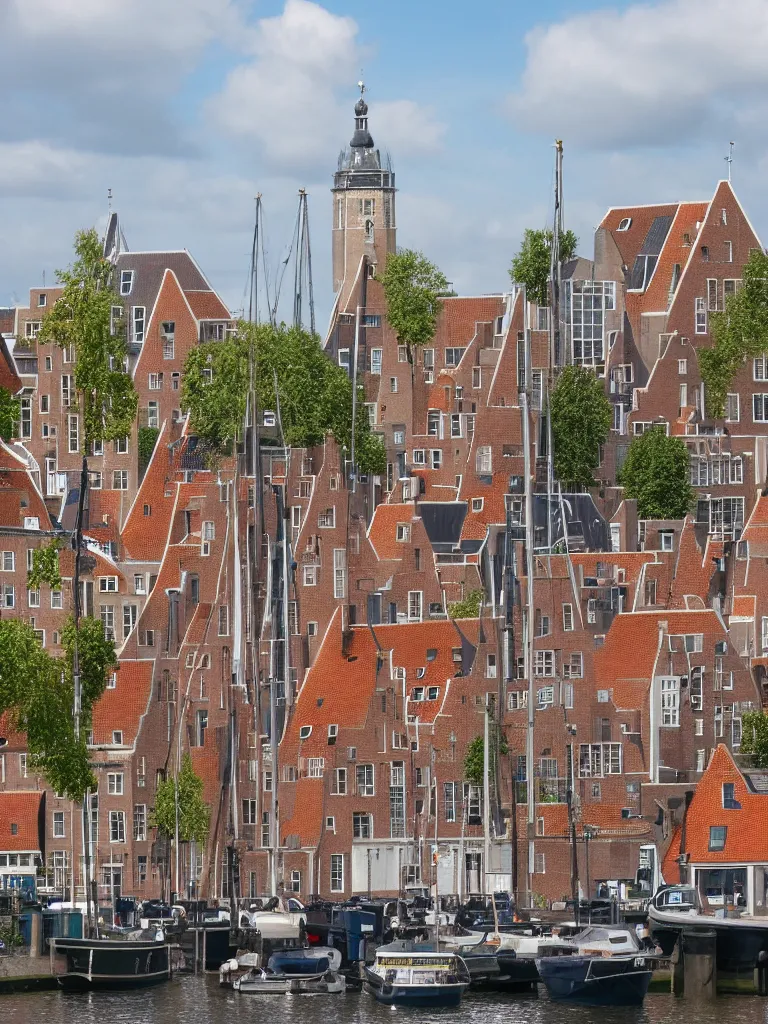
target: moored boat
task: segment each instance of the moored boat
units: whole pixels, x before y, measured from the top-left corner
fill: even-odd
[[[285,950],[271,955],[266,969],[256,965],[244,974],[234,976],[231,988],[243,994],[271,995],[298,994],[306,995],[337,994],[344,992],[346,987],[345,977],[337,971],[342,960],[338,951],[326,948]]]
[[[365,988],[380,1002],[391,1005],[408,1005],[426,1007],[449,1007],[458,1005],[464,992],[470,983],[470,975],[464,960],[454,952],[439,952],[432,945],[400,940],[378,948],[373,965],[364,967]]]
[[[591,1006],[618,1005],[623,1006],[637,1006],[642,1004],[650,983],[653,967],[653,960],[641,955],[627,955],[605,956],[595,954],[586,956],[572,955],[539,958],[536,962],[540,978],[544,984],[551,999],[557,1001],[564,1000]]]
[[[158,938],[145,938],[146,932],[139,932],[136,937],[106,938],[99,939],[57,938],[51,940],[54,960],[54,969],[61,987],[74,990],[93,989],[128,989],[144,987],[168,981],[172,974],[171,948],[161,931]]]

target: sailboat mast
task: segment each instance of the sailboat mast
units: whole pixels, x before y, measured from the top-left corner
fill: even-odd
[[[534,649],[533,640],[535,609],[534,598],[534,535],[531,460],[531,438],[529,405],[531,385],[530,313],[526,294],[523,289],[525,364],[524,389],[521,394],[522,430],[524,453],[525,499],[525,526],[527,613],[524,619],[525,644],[528,691],[528,713],[526,743],[527,837],[528,841],[527,874],[527,892],[530,906],[533,892],[535,803],[534,782]]]

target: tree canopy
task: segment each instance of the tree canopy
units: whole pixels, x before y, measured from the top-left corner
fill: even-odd
[[[723,416],[728,389],[745,359],[758,357],[768,350],[768,255],[756,248],[751,253],[743,271],[743,283],[740,289],[727,297],[724,311],[710,313],[710,331],[714,341],[714,347],[700,350],[699,360],[709,413],[715,417]]]
[[[603,384],[590,369],[574,365],[563,368],[550,397],[554,465],[555,473],[563,485],[571,489],[581,489],[594,485],[593,473],[600,461],[600,447],[607,438],[612,420],[612,409],[604,391]]]
[[[453,603],[449,605],[449,613],[451,617],[455,619],[472,618],[478,618],[484,594],[482,589],[471,590],[462,600]]]
[[[203,782],[194,770],[190,754],[186,752],[183,757],[177,780],[172,777],[165,780],[158,785],[155,800],[155,806],[150,819],[151,825],[157,827],[160,833],[167,837],[175,836],[176,818],[176,785],[178,780],[179,824],[179,837],[182,842],[195,841],[202,844],[208,835],[210,824],[210,807],[203,799]]]
[[[78,646],[81,680],[81,738],[76,738],[73,714],[74,692],[73,658],[75,631],[71,617],[62,631],[63,657],[55,658],[42,648],[31,625],[18,619],[0,620],[0,715],[5,714],[12,727],[25,733],[32,769],[41,772],[55,791],[64,793],[72,799],[81,800],[86,789],[96,787],[85,739],[90,728],[93,707],[104,692],[108,672],[116,662],[114,643],[106,639],[101,621],[90,618],[80,619]]]
[[[38,344],[54,343],[73,352],[74,380],[82,419],[81,450],[85,455],[93,441],[112,440],[130,435],[136,417],[138,400],[131,375],[125,369],[127,350],[122,301],[112,287],[113,265],[103,255],[102,245],[95,230],[79,231],[74,238],[75,260],[69,269],[56,271],[63,288],[62,294],[45,317],[37,337]],[[122,312],[120,316],[113,315],[116,308]]]
[[[405,345],[409,362],[413,364],[413,348],[426,345],[433,339],[442,304],[441,297],[448,291],[448,282],[443,273],[421,253],[408,249],[389,254],[381,279],[387,306],[387,319],[401,345]]]
[[[513,258],[510,273],[512,280],[516,283],[526,285],[526,298],[540,306],[549,306],[548,283],[551,267],[553,232],[549,230],[526,229],[520,250]],[[570,230],[565,230],[560,237],[559,248],[561,262],[565,262],[575,257],[578,240],[575,234]]]
[[[754,766],[763,769],[768,768],[768,714],[762,711],[750,711],[742,714],[742,741],[740,749],[741,754],[749,755]]]
[[[8,389],[0,387],[0,436],[4,441],[8,441],[18,434],[17,427],[20,417],[20,403],[18,399],[14,397]]]
[[[327,357],[317,336],[297,327],[241,323],[235,336],[222,342],[211,342],[194,348],[187,357],[181,398],[183,407],[189,410],[191,428],[220,455],[229,452],[235,438],[240,434],[245,415],[249,383],[249,361],[253,356],[256,397],[260,409],[276,410],[278,397],[285,444],[296,447],[304,447],[322,443],[328,432],[349,451],[351,443],[352,404],[352,385],[347,373]],[[384,444],[371,431],[361,386],[356,417],[356,460],[361,471],[379,473],[387,468]]]
[[[619,481],[628,497],[637,499],[638,513],[641,519],[679,519],[684,517],[691,508],[696,494],[690,483],[689,452],[682,438],[667,435],[663,428],[657,427],[635,437],[630,444],[626,459],[618,475]]]

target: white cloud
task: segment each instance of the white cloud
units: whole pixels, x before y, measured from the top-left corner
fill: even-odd
[[[16,143],[0,144],[0,196],[17,196],[43,198],[68,198],[82,192],[89,165],[88,155],[69,149],[59,149],[41,141],[33,140]]]
[[[358,25],[352,18],[335,15],[311,0],[287,0],[282,14],[258,21],[244,40],[250,60],[232,69],[221,92],[208,101],[207,112],[211,124],[226,135],[257,150],[268,162],[299,169],[324,161],[328,163],[353,132],[354,83],[359,74],[362,52],[358,39]],[[395,152],[416,147],[420,135],[428,147],[434,146],[442,136],[443,126],[435,122],[432,112],[407,99],[383,102],[371,100],[371,127],[376,143]]]
[[[519,90],[508,99],[508,108],[521,127],[560,135],[573,143],[599,147],[672,144],[696,139],[718,127],[727,141],[729,129],[763,101],[760,92],[768,86],[768,22],[765,0],[666,0],[655,4],[636,4],[623,11],[602,10],[575,16],[544,28],[537,28],[526,36],[527,60]]]

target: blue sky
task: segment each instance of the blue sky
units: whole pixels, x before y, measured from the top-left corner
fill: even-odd
[[[329,185],[339,149],[350,137],[356,81],[364,67],[374,139],[391,154],[397,175],[399,243],[425,250],[463,294],[502,290],[524,227],[544,227],[551,215],[553,139],[561,136],[565,146],[566,220],[589,255],[592,231],[609,205],[708,197],[724,172],[729,139],[736,140],[733,182],[758,232],[764,234],[768,216],[763,184],[767,164],[768,8],[763,0],[656,0],[655,4],[564,2],[390,0],[387,5],[301,0],[6,0],[0,6],[0,102],[0,305],[13,302],[67,261],[75,229],[105,220],[107,187],[112,187],[131,248],[189,248],[233,310],[243,305],[255,192],[263,192],[270,258],[276,267],[290,238],[298,188],[309,189],[317,307],[321,325],[331,308]]]

